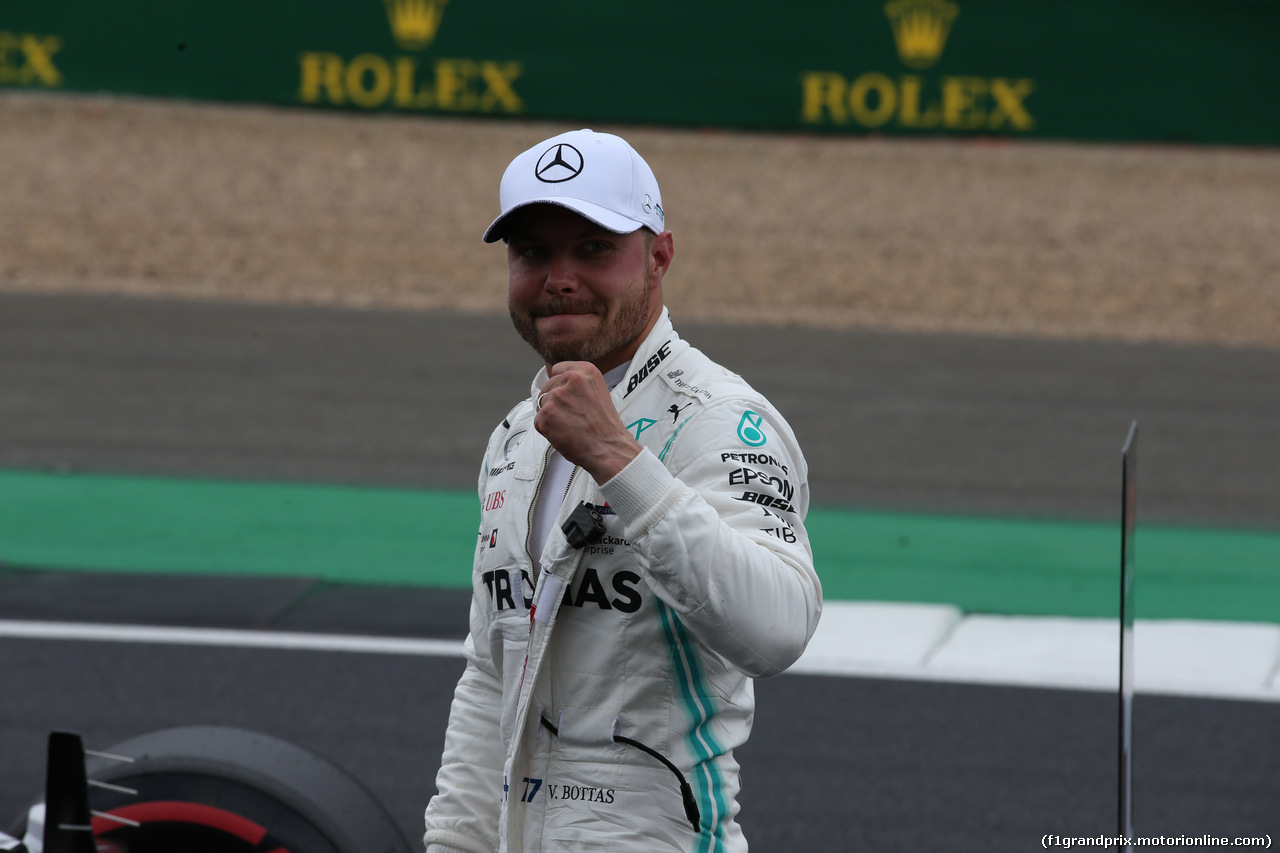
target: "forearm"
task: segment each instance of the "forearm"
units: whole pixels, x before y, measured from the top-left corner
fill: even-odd
[[[758,518],[732,507],[716,506],[688,484],[673,476],[657,458],[646,451],[601,488],[611,507],[627,522],[627,531],[647,583],[678,616],[704,643],[750,675],[762,677],[781,673],[799,657],[815,629],[821,609],[821,591],[801,526],[791,547],[776,545],[761,529]]]

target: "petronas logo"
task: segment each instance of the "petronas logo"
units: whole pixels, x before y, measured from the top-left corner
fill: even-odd
[[[923,69],[932,66],[940,59],[953,22],[959,12],[959,6],[949,0],[891,0],[885,7],[885,12],[890,20],[900,59],[907,66],[914,69]]]
[[[408,51],[421,51],[432,43],[439,27],[447,0],[384,0],[394,39],[399,48]]]

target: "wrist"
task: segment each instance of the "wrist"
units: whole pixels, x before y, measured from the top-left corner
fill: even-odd
[[[628,435],[626,442],[610,448],[595,459],[590,466],[584,466],[597,484],[603,484],[613,479],[637,457],[642,450],[642,446]]]
[[[625,525],[628,537],[634,538],[643,536],[656,522],[667,514],[688,493],[688,487],[674,477],[659,458],[650,452],[642,452],[622,471],[612,479],[600,484],[601,495]]]

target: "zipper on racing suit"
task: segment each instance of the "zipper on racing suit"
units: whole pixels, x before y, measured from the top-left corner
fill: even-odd
[[[538,505],[546,476],[551,455],[554,451],[554,447],[548,446],[544,452],[539,474],[527,512],[525,550],[530,566],[530,580],[535,602],[538,581],[540,573],[539,561],[535,559],[532,553],[530,542],[533,532],[533,521],[535,512]],[[580,466],[575,465],[570,473],[558,506],[554,515],[558,515],[559,511],[572,488],[573,482],[580,470]],[[536,603],[531,609],[530,615],[531,627]]]
[[[538,477],[527,513],[525,549],[532,570],[531,581],[535,589],[540,571],[531,549],[530,542],[533,531],[533,520],[535,511],[538,505],[550,458],[555,449],[549,445],[544,452],[543,458]],[[575,465],[571,472],[560,501],[561,506],[571,490],[573,481],[579,470],[579,466]]]
[[[700,812],[690,784],[684,775],[674,763],[656,750],[634,739],[615,734],[610,735],[613,742],[630,746],[647,754],[665,766],[677,779],[681,793],[686,817],[695,833],[700,832]],[[532,579],[535,591],[539,572],[531,552],[530,541],[532,535],[533,517],[541,492],[552,448],[548,447],[544,455],[542,468],[528,512],[525,548],[533,571]],[[576,464],[570,475],[560,502],[561,508],[571,489],[573,481],[580,469]],[[555,736],[559,738],[559,728],[548,721],[545,716],[540,715],[541,724]],[[594,537],[587,541],[598,541],[605,531],[597,513],[591,512],[597,520],[598,529]],[[531,609],[530,618],[531,628],[536,610],[536,603]],[[581,548],[584,542],[574,542],[571,535],[570,540],[574,548]],[[596,510],[590,503],[578,509]],[[566,534],[574,518],[565,524]]]

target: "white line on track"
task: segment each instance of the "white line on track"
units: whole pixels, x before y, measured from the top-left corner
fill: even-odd
[[[1118,690],[1118,626],[1116,620],[965,614],[948,605],[832,601],[826,604],[820,626],[803,657],[790,669],[792,673],[1113,692]],[[1280,702],[1280,625],[1255,623],[1218,623],[1183,620],[1137,621],[1135,631],[1135,683],[1139,693]],[[0,620],[0,637],[443,657],[461,657],[463,641],[275,631]]]
[[[966,614],[950,605],[833,601],[826,604],[817,632],[792,672],[1113,692],[1119,689],[1118,619]],[[1280,702],[1280,624],[1185,620],[1135,620],[1135,688],[1139,693]]]
[[[273,631],[52,622],[0,620],[0,637],[36,639],[139,643],[363,653],[428,656],[461,657],[463,644],[461,640],[418,639]]]

